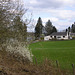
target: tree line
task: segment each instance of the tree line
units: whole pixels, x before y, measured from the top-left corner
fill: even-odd
[[[73,25],[72,23],[71,28],[70,26],[66,29],[66,33],[67,31],[70,32],[75,33],[75,21]]]
[[[54,32],[57,32],[57,30],[55,26],[53,26],[51,21],[49,19],[46,23],[45,26],[43,26],[41,17],[39,17],[37,23],[35,27],[35,39],[38,39],[42,37],[42,35],[49,35]]]

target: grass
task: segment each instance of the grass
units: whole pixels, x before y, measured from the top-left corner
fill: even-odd
[[[64,69],[72,69],[71,63],[72,65],[72,63],[75,64],[75,40],[69,40],[67,41],[51,41],[39,42],[30,44],[30,47],[34,56],[37,58],[38,63],[41,62],[46,58],[47,58],[53,61],[55,65],[55,61],[58,60],[61,68]],[[33,58],[34,60],[34,57]]]
[[[72,72],[63,70],[59,68],[54,67],[52,63],[51,65],[51,61],[47,60],[48,59],[44,60],[45,61],[41,64],[37,64],[37,65],[33,63],[26,61],[28,60],[23,61],[22,59],[18,59],[19,55],[16,57],[15,57],[13,53],[11,54],[12,53],[5,51],[7,50],[0,50],[0,75],[73,75]]]

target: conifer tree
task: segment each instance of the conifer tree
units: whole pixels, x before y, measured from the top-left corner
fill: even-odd
[[[50,35],[52,32],[53,26],[51,21],[49,19],[47,23],[46,21],[45,29],[47,33],[47,35]]]
[[[52,33],[55,32],[57,32],[57,30],[55,26],[53,26]]]
[[[42,21],[40,17],[39,16],[35,29],[35,39],[39,39],[41,37],[43,25],[42,26]]]

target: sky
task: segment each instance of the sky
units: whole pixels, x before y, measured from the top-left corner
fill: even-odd
[[[45,24],[49,19],[52,23],[58,30],[59,31],[63,30],[72,25],[75,21],[75,0],[23,0],[25,7],[26,8],[28,8],[28,14],[29,12],[33,14],[33,17],[32,18],[34,19],[35,23],[36,24],[39,17],[41,17],[43,25],[45,26]]]

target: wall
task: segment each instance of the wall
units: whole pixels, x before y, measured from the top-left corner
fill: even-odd
[[[60,40],[64,39],[62,40],[67,40],[68,38],[67,34],[65,37],[61,36],[56,36],[56,39]],[[52,37],[50,36],[46,36],[45,35],[44,40],[48,40],[55,39],[53,35]],[[60,38],[59,39],[59,37],[60,37]]]
[[[50,36],[46,36],[45,35],[44,40],[50,40],[52,38]]]
[[[56,39],[60,39],[58,40],[64,39],[64,40],[68,39],[68,36],[62,37],[64,36],[56,36]],[[53,37],[51,37],[49,38],[54,39],[54,36],[51,36]]]

